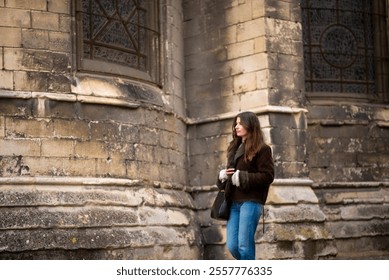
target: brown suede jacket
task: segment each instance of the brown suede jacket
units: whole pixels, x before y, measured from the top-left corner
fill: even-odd
[[[238,187],[232,184],[231,178],[223,182],[218,179],[217,182],[218,189],[224,189],[226,197],[229,200],[242,202],[243,201],[255,201],[265,205],[269,188],[274,179],[274,166],[271,149],[268,145],[264,145],[251,161],[244,161],[244,144],[232,155],[228,155],[228,162],[227,167],[234,167],[235,169],[240,171],[239,176],[240,186]]]

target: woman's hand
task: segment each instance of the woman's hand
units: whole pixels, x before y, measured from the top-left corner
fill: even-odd
[[[230,177],[230,176],[234,174],[235,170],[235,168],[230,168],[226,169],[226,175]]]
[[[238,187],[240,186],[239,173],[240,171],[238,170],[232,175],[232,179],[231,177],[233,185],[236,185],[234,186]]]
[[[224,169],[220,171],[219,174],[219,179],[222,183],[226,181],[228,178],[227,174],[226,173],[226,169]]]

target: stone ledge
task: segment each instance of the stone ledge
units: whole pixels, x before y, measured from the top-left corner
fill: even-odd
[[[189,210],[184,210],[179,208],[151,207],[147,206],[135,207],[104,205],[97,205],[90,204],[83,206],[60,206],[54,207],[50,206],[30,207],[26,209],[26,207],[1,207],[0,231],[18,230],[51,229],[70,229],[93,228],[128,227],[134,228],[135,227],[160,226],[171,227],[189,227],[193,218]]]
[[[197,260],[202,258],[201,246],[196,245],[181,245],[173,246],[168,244],[166,245],[157,245],[146,247],[130,247],[115,249],[116,248],[90,249],[76,249],[72,250],[58,249],[46,249],[29,251],[15,252],[0,252],[0,260]]]
[[[307,178],[292,178],[288,179],[276,179],[272,184],[269,190],[268,200],[266,204],[270,205],[289,204],[294,204],[296,205],[300,203],[318,204],[318,199],[311,187],[313,181]]]
[[[94,104],[99,104],[117,106],[130,108],[135,109],[141,106],[139,102],[127,100],[122,98],[112,97],[93,96],[83,95],[76,95],[71,93],[67,94],[60,93],[38,92],[22,92],[6,91],[0,90],[0,98],[5,98],[28,99],[34,98],[43,99],[47,99],[56,101],[71,102],[76,102]]]
[[[169,228],[150,226],[148,227],[121,227],[99,228],[61,229],[37,229],[0,231],[0,256],[2,252],[17,252],[41,250],[49,250],[62,249],[67,250],[86,249],[90,250],[99,249],[143,248],[157,246],[155,245],[188,246],[199,245],[199,239],[198,232],[192,228],[174,227]]]
[[[0,185],[32,185],[30,184],[39,185],[50,185],[73,186],[82,186],[91,185],[98,186],[96,185],[111,186],[138,186],[141,184],[141,180],[124,179],[120,178],[104,178],[82,177],[36,177],[0,177]]]
[[[272,113],[291,114],[306,113],[309,111],[308,110],[304,108],[300,108],[285,106],[281,106],[265,105],[267,106],[263,106],[256,108],[250,109],[250,111],[255,113],[256,114],[267,114]],[[240,112],[230,112],[228,113],[220,114],[208,117],[202,118],[187,118],[187,124],[190,125],[194,125],[219,121],[223,120],[232,119]]]
[[[312,184],[312,188],[316,189],[327,188],[372,188],[385,187],[389,187],[389,181],[363,181],[347,182],[343,182],[338,181],[334,182],[328,182],[314,183]]]
[[[134,207],[144,205],[158,207],[174,207],[192,209],[194,208],[194,203],[189,193],[184,190],[179,189],[156,187],[150,182],[145,182],[137,180],[104,178],[69,178],[23,177],[16,177],[12,178],[0,178],[0,207],[22,207],[27,205],[37,207],[45,206],[56,207],[60,206],[69,207],[93,205],[98,206],[117,206]]]

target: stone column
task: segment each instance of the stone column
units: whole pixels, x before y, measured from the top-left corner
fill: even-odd
[[[189,124],[189,178],[200,215],[202,225],[204,229],[206,258],[231,258],[225,247],[225,223],[209,220],[209,210],[215,191],[214,185],[218,171],[225,164],[226,150],[230,140],[232,119],[240,111],[254,111],[258,116],[267,142],[272,146],[276,170],[276,179],[271,188],[268,205],[265,209],[266,234],[262,235],[262,226],[259,226],[257,236],[258,258],[315,258],[331,256],[336,253],[327,243],[331,238],[324,227],[325,216],[319,208],[318,200],[311,188],[312,182],[308,177],[309,172],[306,161],[306,138],[307,126],[304,90],[303,55],[299,5],[293,1],[184,1],[186,76],[186,89]]]
[[[266,51],[268,64],[266,79],[268,94],[268,108],[269,135],[272,145],[276,171],[276,178],[270,190],[265,218],[267,229],[264,234],[259,240],[259,250],[265,253],[264,258],[316,259],[334,257],[337,252],[333,244],[332,237],[325,226],[326,217],[319,206],[319,202],[312,188],[313,181],[309,177],[309,170],[307,162],[307,112],[304,79],[304,69],[301,18],[301,11],[298,1],[265,1],[265,8]]]

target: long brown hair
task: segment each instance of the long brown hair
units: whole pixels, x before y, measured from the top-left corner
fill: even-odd
[[[265,144],[263,135],[258,118],[253,112],[242,112],[237,115],[234,119],[232,126],[232,134],[233,138],[229,145],[227,152],[230,155],[234,154],[242,142],[242,137],[237,136],[236,132],[235,127],[237,123],[237,119],[239,116],[241,125],[245,128],[248,134],[245,143],[245,150],[244,161],[251,161],[255,155],[262,147]]]

